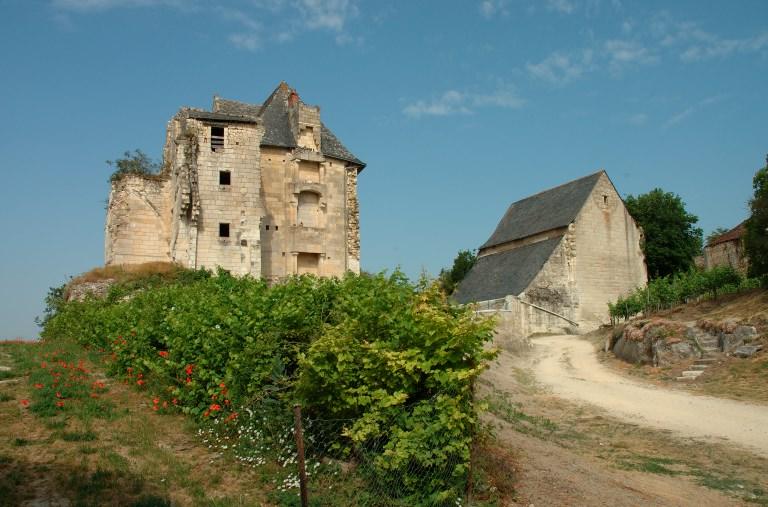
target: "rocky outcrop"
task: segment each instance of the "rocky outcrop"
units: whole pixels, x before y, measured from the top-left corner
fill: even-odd
[[[638,364],[652,364],[656,366],[668,366],[686,359],[701,357],[701,352],[695,342],[686,332],[686,326],[677,322],[660,319],[643,320],[628,324],[616,338],[612,350],[616,356],[626,361]]]
[[[106,279],[90,282],[79,282],[71,284],[67,286],[65,299],[67,302],[72,301],[84,301],[88,296],[100,299],[105,299],[111,287],[117,281],[114,279]]]

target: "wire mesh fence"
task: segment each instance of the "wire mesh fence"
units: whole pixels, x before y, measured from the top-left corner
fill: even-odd
[[[313,417],[311,409],[302,415],[300,409],[275,400],[264,400],[242,410],[231,424],[219,419],[199,431],[204,443],[213,448],[231,452],[242,464],[259,469],[266,482],[269,500],[277,505],[396,507],[466,505],[465,495],[470,475],[469,449],[459,445],[452,448],[428,449],[428,437],[416,448],[400,446],[394,433],[377,434],[361,440],[350,437],[359,419],[352,418],[332,419]],[[306,504],[302,496],[302,481],[306,492]]]

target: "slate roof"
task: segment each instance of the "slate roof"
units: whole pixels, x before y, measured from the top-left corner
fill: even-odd
[[[721,235],[714,238],[709,242],[707,246],[712,246],[723,243],[736,240],[740,240],[746,231],[746,226],[744,221],[732,229]]]
[[[526,237],[542,232],[566,226],[573,222],[593,189],[603,171],[595,173],[536,194],[511,204],[489,239],[481,246],[480,250]]]
[[[452,298],[460,304],[503,298],[508,295],[518,295],[526,289],[550,257],[562,238],[561,236],[510,250],[480,257],[467,275],[462,281]]]
[[[262,120],[265,130],[261,145],[291,148],[297,147],[297,143],[291,128],[287,103],[292,90],[285,82],[281,82],[263,104],[250,104],[218,97],[214,97],[212,114],[220,113],[238,118],[249,118],[253,121]],[[366,164],[360,160],[347,149],[328,127],[321,123],[321,150],[323,155],[350,162],[364,168]]]

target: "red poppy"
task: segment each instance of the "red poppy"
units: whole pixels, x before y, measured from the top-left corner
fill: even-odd
[[[158,355],[159,355],[164,358],[167,358],[169,355],[168,351],[158,351]]]
[[[60,392],[56,392],[56,397],[58,398],[62,398],[62,396]]]
[[[155,405],[159,404],[159,400],[160,401],[158,398],[154,398],[153,400],[153,404]]]
[[[29,405],[29,400],[25,399],[21,399],[20,402],[21,405],[25,407],[28,407]]]
[[[145,381],[141,379],[140,379],[136,381],[136,384],[140,386],[143,386],[145,383]]]
[[[36,389],[42,389],[44,387],[43,384],[39,383],[34,384],[34,386]]]
[[[62,401],[58,401],[57,403],[56,401],[56,406],[60,408],[63,408],[64,406],[64,402]]]
[[[217,411],[221,410],[221,406],[219,404],[213,403],[215,404],[211,404],[209,408],[212,411]]]

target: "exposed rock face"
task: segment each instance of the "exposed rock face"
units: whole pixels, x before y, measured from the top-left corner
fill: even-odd
[[[698,327],[705,330],[718,337],[718,346],[722,352],[727,354],[732,353],[738,348],[743,345],[751,343],[757,336],[757,329],[753,326],[749,325],[745,325],[736,319],[725,319],[720,321],[704,320],[697,322]]]
[[[613,346],[613,351],[616,356],[628,362],[643,364],[651,364],[664,367],[689,358],[699,358],[701,354],[693,339],[685,332],[685,326],[676,322],[658,319],[648,321],[644,320],[629,324],[625,327]]]
[[[99,299],[105,299],[111,287],[116,281],[113,279],[106,279],[92,282],[82,282],[71,285],[67,287],[66,301],[83,301],[89,296]]]
[[[738,348],[745,344],[750,342],[757,334],[756,328],[752,326],[739,325],[733,329],[733,332],[729,333],[721,333],[718,335],[720,348],[723,352],[728,353],[734,352]]]

